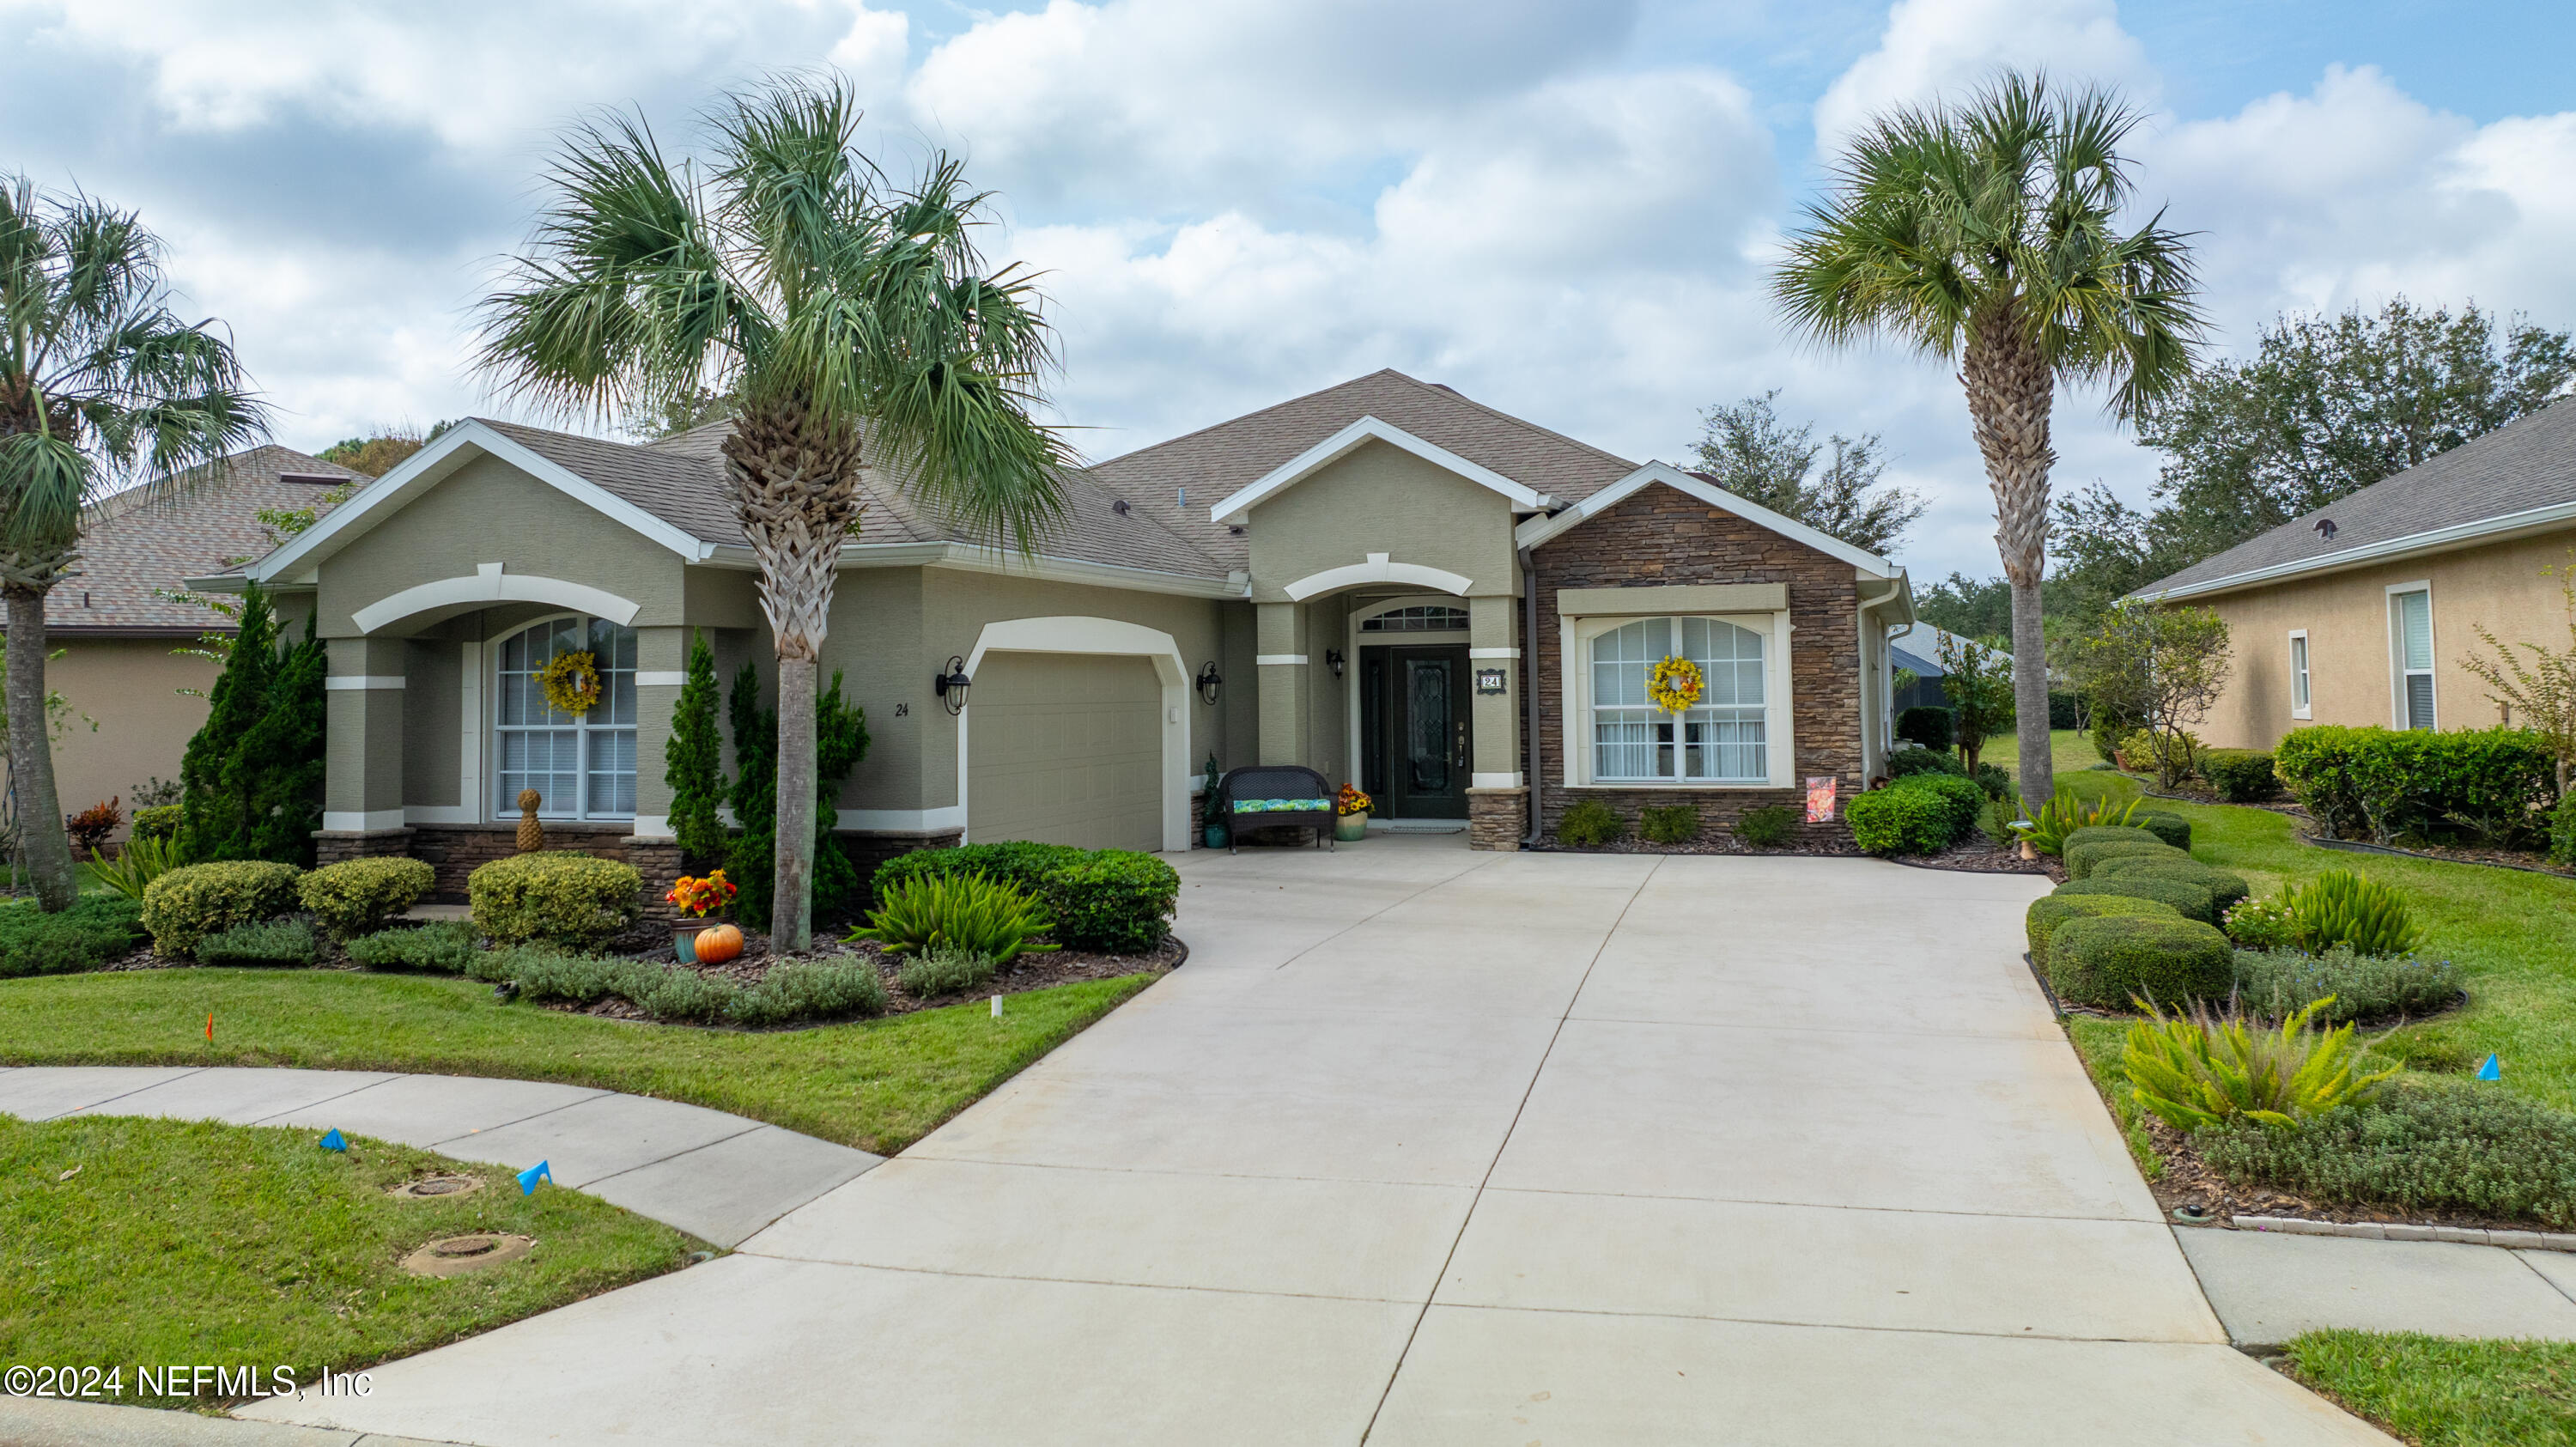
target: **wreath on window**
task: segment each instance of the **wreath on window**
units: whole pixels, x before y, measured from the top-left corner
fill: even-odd
[[[553,710],[577,716],[585,714],[598,704],[601,694],[601,681],[594,655],[586,650],[558,654],[537,674],[547,700]]]
[[[1661,709],[1677,714],[1693,706],[1704,691],[1704,679],[1700,667],[1691,660],[1677,656],[1667,656],[1654,665],[1648,677],[1648,691],[1653,702]]]

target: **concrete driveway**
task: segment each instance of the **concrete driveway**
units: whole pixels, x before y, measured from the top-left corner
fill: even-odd
[[[367,1400],[270,1404],[243,1414],[472,1443],[857,1444],[1619,1444],[2384,1443],[2388,1440],[2232,1349],[2019,958],[2021,914],[2038,883],[1849,860],[1472,855],[1448,839],[1378,838],[1336,853],[1265,851],[1182,859],[1190,964],[903,1155],[792,1213],[728,1257],[378,1370]]]

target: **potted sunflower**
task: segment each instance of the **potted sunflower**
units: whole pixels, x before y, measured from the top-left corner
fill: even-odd
[[[1368,814],[1373,806],[1371,797],[1347,781],[1337,794],[1335,801],[1336,823],[1336,839],[1340,841],[1359,841],[1365,839]]]

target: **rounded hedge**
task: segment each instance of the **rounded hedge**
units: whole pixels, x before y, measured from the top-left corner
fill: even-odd
[[[468,878],[468,894],[475,926],[500,944],[541,941],[580,949],[603,944],[633,924],[640,912],[641,876],[628,864],[571,851],[543,851],[495,859],[476,868]]]
[[[2033,901],[2026,913],[2026,934],[2032,963],[2044,969],[2047,965],[2050,937],[2056,928],[2072,919],[2121,915],[2137,915],[2181,919],[2181,913],[2169,904],[2134,896],[2102,894],[2053,894]]]
[[[2156,843],[2165,842],[2158,836],[2144,828],[2127,825],[2106,825],[2099,824],[2085,826],[2069,831],[2062,844],[2070,848],[2079,844],[2114,840]]]
[[[2176,860],[2150,855],[2130,855],[2101,860],[2096,864],[2091,878],[2122,878],[2140,876],[2183,880],[2210,888],[2218,920],[2223,920],[2230,909],[2250,896],[2251,884],[2241,875],[2193,860]]]
[[[877,899],[907,881],[923,877],[977,874],[1018,886],[1041,901],[1054,921],[1049,933],[1065,947],[1109,953],[1143,953],[1161,944],[1176,906],[1179,877],[1169,863],[1150,854],[1021,841],[1008,841],[910,852],[887,861],[874,875],[871,886]]]
[[[2070,879],[2080,880],[2089,877],[2098,864],[2109,858],[2139,855],[2186,860],[2190,858],[2188,854],[2158,840],[2106,839],[2066,845],[2060,853]]]
[[[2222,799],[2235,803],[2259,803],[2279,796],[2281,786],[2270,751],[2238,749],[2213,749],[2203,752],[2199,762],[2200,772]]]
[[[2140,998],[2166,1008],[2178,1008],[2191,999],[2221,1000],[2234,988],[2234,954],[2225,936],[2212,926],[2194,920],[2161,918],[2150,915],[2114,915],[2068,920],[2050,938],[2048,975],[2052,989],[2064,1000],[2110,1010],[2127,1010]]]
[[[1856,843],[1864,852],[1876,855],[1937,853],[1974,828],[1986,802],[1984,792],[1974,782],[1959,774],[1927,772],[1908,776],[1881,788],[1855,796],[1844,810]]]
[[[289,863],[238,860],[189,865],[167,871],[146,885],[140,921],[153,938],[155,953],[167,956],[189,956],[203,937],[239,925],[255,923],[285,914],[296,908],[299,870]]]
[[[1965,776],[1966,771],[1956,755],[1947,748],[1918,748],[1892,751],[1887,757],[1885,771],[1892,780],[1924,773],[1947,773]]]
[[[2208,886],[2184,880],[2130,875],[2077,880],[2058,886],[2055,894],[2060,896],[2121,895],[2154,900],[2171,906],[2187,919],[2215,925],[2217,920],[2214,897]]]
[[[2141,811],[2131,817],[2133,825],[2152,834],[2162,842],[2187,852],[2191,846],[2191,824],[2180,815],[2159,811],[2153,812]]]
[[[350,860],[318,868],[304,875],[297,884],[300,902],[335,939],[345,940],[382,929],[429,893],[435,882],[434,870],[424,861],[401,857],[377,857]]]

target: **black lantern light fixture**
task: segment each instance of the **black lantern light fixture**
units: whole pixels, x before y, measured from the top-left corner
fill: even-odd
[[[953,655],[942,671],[934,676],[933,686],[935,695],[941,700],[947,712],[952,716],[959,715],[966,703],[971,680],[965,670],[963,657]]]
[[[1341,650],[1328,648],[1326,652],[1326,663],[1333,676],[1338,680],[1344,676],[1346,664],[1345,658]]]
[[[1218,702],[1223,681],[1214,661],[1210,659],[1195,678],[1195,688],[1205,704],[1213,705]]]

